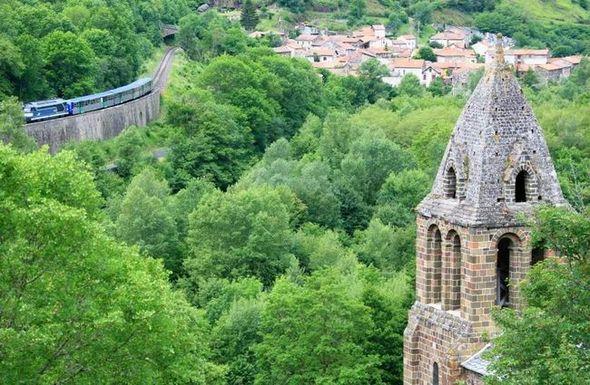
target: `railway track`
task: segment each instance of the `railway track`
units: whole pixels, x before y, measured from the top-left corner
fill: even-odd
[[[154,81],[154,89],[162,90],[166,85],[171,68],[174,56],[179,49],[178,47],[168,47],[166,52],[157,69],[153,77]]]

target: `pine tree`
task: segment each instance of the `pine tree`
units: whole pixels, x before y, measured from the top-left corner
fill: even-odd
[[[246,0],[243,5],[241,16],[241,23],[244,28],[249,31],[254,30],[259,21],[259,18],[257,14],[256,7],[251,0]]]

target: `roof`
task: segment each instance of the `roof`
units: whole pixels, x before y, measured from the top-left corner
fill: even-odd
[[[391,65],[395,68],[417,68],[421,69],[423,68],[425,64],[425,60],[419,59],[397,58],[391,60]]]
[[[416,36],[410,34],[406,34],[398,37],[398,39],[405,40],[417,40]]]
[[[444,32],[440,32],[431,37],[430,40],[464,40],[466,35],[453,32],[445,31]]]
[[[485,376],[489,373],[488,371],[488,367],[490,364],[490,362],[482,357],[491,349],[492,344],[487,344],[485,347],[462,363],[461,362],[461,366],[467,370]]]
[[[286,46],[279,46],[281,47],[277,47],[273,48],[273,51],[277,53],[291,53],[292,51],[292,49],[290,47]]]
[[[436,49],[432,49],[436,56],[449,57],[459,56],[464,57],[471,57],[475,56],[475,54],[472,50],[466,49],[462,49],[454,47],[445,47],[447,48]]]
[[[380,30],[384,31],[385,30],[385,26],[381,24],[376,24],[378,25],[372,25],[372,28],[375,30]]]
[[[523,55],[532,56],[549,56],[549,49],[511,49],[506,51],[505,55],[512,55],[519,56]]]
[[[580,64],[582,57],[581,55],[574,55],[572,56],[568,56],[561,58],[575,65]]]
[[[317,39],[318,37],[318,35],[302,34],[295,39],[297,41],[313,41]]]
[[[438,218],[460,226],[481,227],[505,227],[522,225],[521,215],[530,215],[541,204],[568,207],[564,199],[542,130],[509,64],[505,63],[503,54],[500,47],[497,61],[490,65],[466,104],[455,126],[439,168],[431,192],[418,206],[418,213],[427,218]],[[520,203],[514,203],[514,181],[520,170],[527,170],[533,183],[535,199]],[[458,198],[446,198],[445,191],[447,172],[451,167],[456,174],[456,180],[461,181],[458,187]]]
[[[311,55],[328,56],[332,56],[336,55],[336,54],[335,50],[327,47],[313,47],[308,53],[308,57],[311,53]]]
[[[29,106],[37,108],[42,107],[51,106],[59,104],[62,104],[66,101],[63,99],[49,99],[51,100],[46,100],[31,102],[26,104],[26,106]]]
[[[559,66],[552,63],[549,63],[545,64],[540,64],[536,66],[547,71],[551,71],[560,70],[564,68],[564,67]]]

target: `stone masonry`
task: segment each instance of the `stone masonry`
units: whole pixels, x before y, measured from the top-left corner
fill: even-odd
[[[416,280],[417,300],[411,310],[404,340],[404,385],[454,384],[461,380],[475,385],[481,377],[460,365],[483,348],[496,331],[490,315],[492,308],[499,306],[518,308],[522,306],[518,285],[530,269],[532,253],[529,230],[522,224],[522,215],[530,215],[539,204],[566,206],[542,131],[509,65],[504,62],[502,48],[498,46],[497,61],[490,66],[468,102],[457,123],[448,145],[431,192],[417,208],[417,263]]]

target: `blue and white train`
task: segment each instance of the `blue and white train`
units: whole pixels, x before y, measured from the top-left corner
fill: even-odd
[[[27,123],[73,115],[77,115],[83,113],[102,109],[118,105],[141,97],[152,92],[153,82],[152,78],[143,78],[125,86],[99,93],[66,100],[62,99],[57,99],[33,102],[25,104],[23,111]]]

